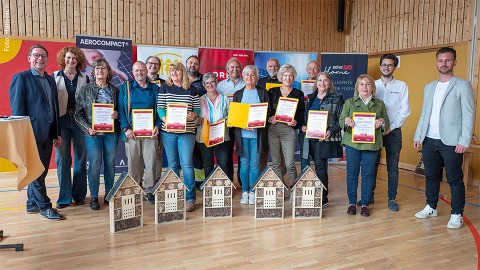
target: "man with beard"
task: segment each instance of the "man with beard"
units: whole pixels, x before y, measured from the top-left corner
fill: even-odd
[[[274,58],[270,58],[267,62],[266,69],[269,75],[262,78],[258,80],[257,85],[257,86],[261,88],[266,89],[266,84],[269,83],[280,83],[277,77],[277,73],[280,67],[278,60]]]
[[[154,204],[153,188],[156,178],[156,157],[158,142],[157,138],[161,121],[156,112],[157,105],[158,87],[157,85],[147,80],[147,67],[143,62],[138,61],[133,64],[133,70],[134,80],[125,82],[120,89],[119,100],[119,119],[122,132],[121,137],[125,144],[125,149],[128,162],[128,173],[137,183],[141,184],[145,172],[143,187],[146,193],[146,199],[149,204]],[[153,109],[154,127],[152,137],[137,137],[133,130],[132,113],[132,109]]]
[[[186,61],[186,68],[189,80],[191,84],[195,86],[199,95],[199,96],[203,96],[206,92],[202,82],[203,74],[199,73],[200,60],[199,60],[198,56],[194,55],[191,55]]]
[[[380,59],[380,70],[382,77],[375,81],[377,97],[384,101],[391,126],[382,135],[383,143],[386,153],[386,159],[388,175],[388,206],[393,211],[398,211],[399,209],[396,199],[399,177],[398,166],[400,154],[402,147],[402,133],[401,129],[410,113],[409,97],[408,92],[408,87],[406,83],[395,78],[393,74],[398,64],[398,58],[392,54],[383,54]],[[378,155],[376,166],[374,181],[370,203],[373,203],[373,195],[376,185],[376,178],[381,155]]]
[[[191,55],[186,61],[186,68],[188,77],[190,82],[196,89],[199,97],[204,95],[206,92],[202,82],[203,75],[199,73],[200,59],[195,55]],[[193,158],[193,165],[195,172],[195,179],[196,187],[199,189],[206,176],[203,171],[203,159],[199,147],[194,143]]]
[[[416,213],[415,217],[421,219],[437,216],[437,206],[440,187],[441,159],[443,159],[447,180],[450,187],[451,197],[451,216],[446,228],[457,229],[462,228],[463,222],[462,215],[464,211],[465,201],[465,188],[463,180],[464,175],[462,170],[463,156],[470,144],[471,140],[474,116],[474,97],[472,87],[470,82],[459,78],[453,75],[453,69],[456,64],[456,52],[453,48],[443,47],[437,51],[436,56],[437,69],[439,73],[439,79],[426,85],[424,92],[424,99],[420,117],[414,137],[413,147],[419,149],[422,144],[422,154],[425,171],[426,185],[426,205],[424,209]]]

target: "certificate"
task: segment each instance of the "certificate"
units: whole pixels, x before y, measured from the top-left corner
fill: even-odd
[[[322,140],[324,140],[326,136],[328,117],[328,111],[310,110],[308,114],[308,117],[306,133],[305,137],[308,138],[312,138]]]
[[[224,118],[220,120],[215,123],[208,123],[208,121],[204,118],[202,130],[201,138],[205,146],[210,147],[220,144],[224,142],[225,137],[226,123]]]
[[[257,103],[255,104],[250,104],[250,106],[247,123],[247,128],[260,128],[265,127],[266,123],[267,114],[268,108],[268,103]]]
[[[354,126],[352,130],[352,142],[357,143],[375,143],[375,127],[376,113],[355,113],[354,111],[353,116]]]
[[[165,126],[167,131],[172,132],[185,132],[187,123],[188,106],[187,104],[179,103],[168,103],[167,106],[166,115],[165,120],[166,118]]]
[[[114,132],[114,119],[112,119],[112,115],[114,112],[114,104],[92,103],[92,129],[96,131],[103,132]]]
[[[301,83],[301,89],[304,93],[304,95],[307,95],[313,93],[314,86],[316,83],[316,81],[314,80],[302,80]]]
[[[294,119],[298,103],[298,99],[281,97],[280,96],[276,111],[275,116],[276,121],[281,122],[289,123],[293,121]]]
[[[133,131],[136,137],[153,137],[154,121],[153,109],[132,109],[132,113]]]
[[[233,100],[233,94],[227,94],[225,95],[229,100],[231,103]]]

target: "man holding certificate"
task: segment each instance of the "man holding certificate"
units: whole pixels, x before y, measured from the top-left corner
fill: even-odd
[[[346,177],[347,191],[349,203],[347,214],[352,215],[356,215],[356,210],[358,179],[361,167],[362,178],[361,193],[361,216],[369,216],[369,211],[368,207],[370,202],[375,174],[375,163],[380,150],[383,146],[383,142],[381,134],[386,130],[388,130],[390,125],[389,120],[384,102],[376,97],[376,90],[375,83],[372,77],[366,74],[362,74],[358,78],[356,83],[354,96],[346,101],[343,107],[338,124],[344,129],[344,136],[342,140],[342,144],[345,148],[347,161],[347,173]]]
[[[141,183],[145,171],[145,178],[143,182],[143,187],[146,193],[146,198],[149,204],[154,204],[153,186],[156,178],[156,161],[158,142],[156,137],[158,134],[158,128],[161,123],[159,118],[155,112],[157,105],[158,86],[147,80],[147,67],[142,61],[136,61],[133,66],[133,73],[135,80],[125,82],[121,87],[119,99],[119,105],[120,123],[122,131],[122,138],[125,142],[125,148],[128,161],[128,173],[136,182]]]
[[[90,192],[90,206],[92,210],[99,210],[100,206],[98,197],[100,182],[100,172],[102,161],[103,160],[104,169],[105,197],[113,186],[115,174],[115,157],[119,139],[120,127],[118,120],[118,100],[119,90],[111,82],[113,75],[112,69],[107,61],[103,59],[98,59],[92,65],[92,76],[93,82],[86,85],[81,88],[76,98],[76,102],[75,121],[85,134],[85,143],[89,162],[88,175],[88,180]],[[105,199],[104,203],[109,203]]]
[[[343,96],[337,92],[333,84],[332,79],[329,73],[320,72],[317,78],[313,93],[308,96],[306,107],[306,115],[307,121],[306,126],[302,126],[302,132],[306,133],[306,141],[308,144],[307,151],[304,150],[302,158],[308,159],[309,155],[313,157],[314,161],[315,169],[317,175],[322,182],[326,189],[323,189],[322,200],[322,208],[328,207],[328,158],[338,158],[343,156],[343,149],[340,143],[342,138],[341,133],[341,128],[338,122],[344,103]]]
[[[295,181],[297,174],[295,163],[296,135],[298,129],[304,125],[304,94],[302,91],[292,87],[294,81],[297,74],[295,68],[288,64],[279,68],[278,77],[283,86],[269,89],[269,94],[272,110],[275,114],[269,118],[268,135],[269,146],[272,163],[272,168],[278,176],[283,182],[283,174],[280,166],[281,162],[281,156],[283,155],[290,183],[291,184]]]
[[[187,71],[181,62],[171,63],[169,74],[166,83],[162,85],[159,91],[157,111],[159,116],[162,121],[162,128],[161,135],[167,155],[168,165],[179,176],[180,166],[182,168],[185,184],[187,188],[186,197],[186,211],[191,212],[195,210],[196,195],[195,190],[195,177],[192,157],[195,143],[195,121],[200,113],[199,98],[196,88],[191,84],[187,75]]]

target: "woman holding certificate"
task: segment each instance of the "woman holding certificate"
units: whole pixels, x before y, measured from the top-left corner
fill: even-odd
[[[167,155],[168,165],[178,176],[181,165],[187,190],[186,195],[186,210],[190,212],[195,210],[196,195],[195,192],[195,180],[193,162],[192,156],[195,143],[195,121],[200,113],[199,97],[195,87],[190,84],[185,67],[181,62],[171,63],[169,74],[165,83],[161,85],[158,96],[157,109],[159,117],[162,119],[162,129],[161,136]]]
[[[296,130],[304,125],[304,94],[302,91],[292,87],[292,84],[295,80],[297,73],[294,67],[288,64],[280,67],[277,76],[282,85],[281,87],[276,87],[269,90],[269,94],[272,110],[275,114],[268,118],[270,124],[268,127],[268,138],[270,154],[272,162],[272,168],[279,178],[283,180],[283,176],[281,168],[282,156],[283,155],[290,183],[291,185],[297,177],[297,172],[295,164],[296,134]]]
[[[214,168],[214,156],[219,166],[229,177],[234,174],[230,170],[229,161],[230,159],[228,155],[229,151],[229,145],[223,142],[230,141],[228,129],[225,121],[227,117],[230,103],[228,97],[217,92],[216,88],[218,81],[216,74],[210,72],[203,74],[203,85],[207,92],[199,98],[200,108],[200,118],[198,122],[196,138],[197,144],[202,154],[205,176],[210,175]]]
[[[255,182],[259,176],[259,166],[260,154],[268,151],[268,143],[267,130],[265,127],[266,118],[262,119],[258,119],[251,117],[256,119],[255,123],[264,123],[255,128],[234,128],[236,147],[236,154],[240,159],[240,176],[242,184],[242,193],[241,204],[255,204],[255,195],[253,191],[253,187]],[[246,86],[234,93],[233,102],[250,104],[267,103],[266,110],[266,117],[270,117],[270,102],[268,92],[262,88],[256,87],[259,75],[259,71],[256,66],[250,65],[243,68],[242,75]],[[257,111],[256,115],[264,115],[264,111]]]
[[[92,66],[92,76],[93,82],[82,87],[76,99],[76,105],[75,120],[79,126],[85,133],[85,142],[89,163],[88,176],[91,200],[90,203],[91,210],[98,210],[100,207],[98,197],[100,181],[100,170],[103,159],[104,168],[105,197],[113,186],[115,173],[115,159],[117,147],[119,139],[120,127],[118,119],[118,101],[119,89],[111,83],[113,75],[112,70],[108,62],[103,59],[97,59]]]
[[[343,149],[340,143],[342,138],[340,125],[338,123],[344,102],[342,94],[336,93],[330,74],[325,72],[320,72],[317,76],[316,83],[313,89],[313,93],[308,95],[306,106],[306,117],[307,121],[306,126],[302,126],[302,130],[306,135],[306,139],[303,146],[304,148],[303,152],[306,159],[309,155],[313,157],[316,173],[326,189],[323,189],[322,200],[322,208],[328,207],[328,158],[338,158],[343,156]]]
[[[356,81],[354,96],[346,101],[340,116],[339,124],[344,130],[344,134],[341,145],[345,146],[347,165],[347,169],[346,180],[349,203],[347,214],[352,215],[356,215],[356,210],[358,179],[361,167],[362,180],[361,189],[361,216],[369,216],[369,210],[368,208],[371,197],[374,180],[376,160],[383,146],[382,133],[389,128],[389,120],[384,102],[376,97],[376,90],[375,83],[372,77],[366,74],[361,74]]]
[[[84,200],[87,192],[86,153],[84,136],[82,131],[74,121],[75,103],[75,99],[81,87],[90,82],[88,76],[79,71],[85,69],[86,61],[83,51],[75,47],[65,47],[57,53],[57,62],[62,69],[54,72],[52,75],[56,82],[58,94],[59,108],[59,121],[60,131],[62,135],[62,144],[55,148],[55,161],[57,165],[57,173],[59,184],[59,194],[56,207],[58,209],[68,207],[73,200],[78,205],[84,204]],[[73,143],[73,159],[72,158],[71,149]],[[73,171],[73,180],[71,170],[73,160]]]

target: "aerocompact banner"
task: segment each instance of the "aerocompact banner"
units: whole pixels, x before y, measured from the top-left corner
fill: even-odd
[[[255,51],[254,56],[254,64],[259,68],[260,72],[260,78],[264,77],[269,76],[268,72],[266,68],[267,62],[270,58],[276,58],[279,62],[280,66],[287,64],[292,65],[295,69],[297,73],[297,76],[295,80],[292,84],[293,87],[300,89],[300,80],[306,80],[308,76],[306,69],[307,66],[310,61],[317,61],[318,54],[313,52],[285,52],[263,51]]]
[[[198,54],[198,48],[177,47],[157,46],[153,46],[137,45],[137,60],[139,61],[146,62],[146,58],[150,56],[158,56],[161,62],[161,66],[159,71],[159,75],[162,79],[166,80],[170,69],[170,64],[180,62],[185,65],[187,60],[190,56]]]
[[[226,64],[229,59],[233,57],[237,58],[241,64],[242,68],[248,65],[252,65],[254,58],[254,54],[253,50],[235,49],[213,48],[198,48],[198,54],[200,61],[200,73],[212,72],[217,74],[218,80],[221,81],[227,78],[226,68]]]
[[[344,101],[354,95],[355,82],[359,75],[367,73],[368,65],[368,54],[352,53],[321,53],[321,70],[330,74],[333,80],[333,84],[339,93],[343,95]]]
[[[105,37],[82,35],[76,35],[76,46],[84,51],[87,62],[87,65],[84,71],[91,79],[92,65],[97,59],[105,59],[112,68],[113,74],[112,84],[119,87],[126,81],[132,78],[132,40],[128,39]]]

